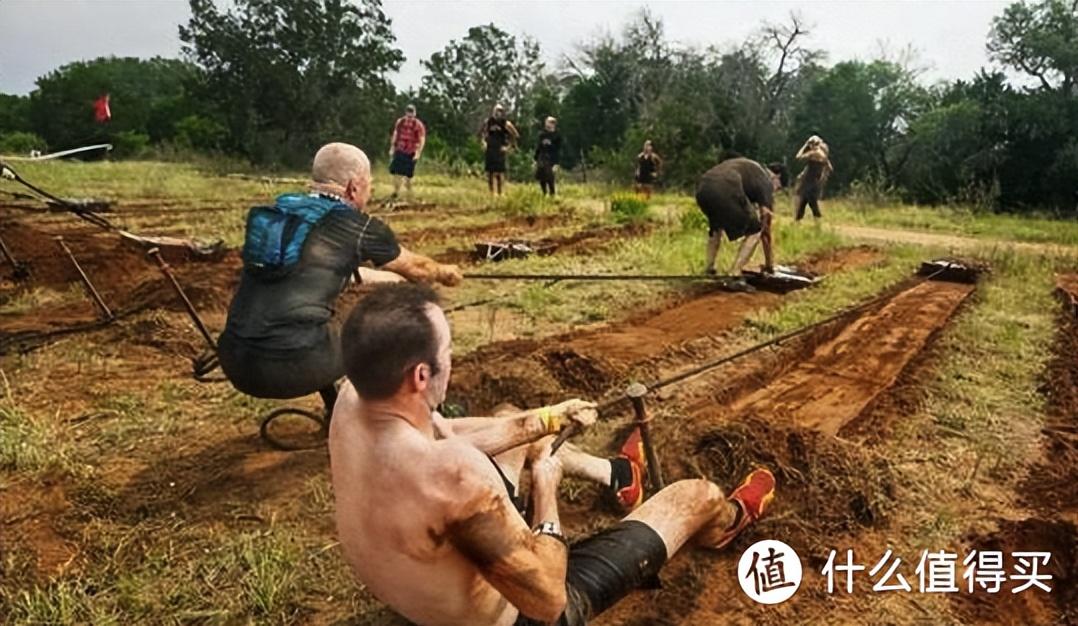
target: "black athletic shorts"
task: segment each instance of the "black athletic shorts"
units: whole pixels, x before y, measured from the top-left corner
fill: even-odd
[[[409,178],[414,177],[415,167],[415,155],[399,151],[395,151],[390,165],[389,170],[392,175],[403,176]]]
[[[501,148],[493,149],[487,150],[485,154],[485,171],[489,173],[506,173],[506,154]]]
[[[657,574],[667,558],[665,545],[658,533],[641,521],[627,520],[573,544],[570,550],[566,580],[567,602],[565,611],[556,623],[560,626],[582,626],[636,589],[658,587]],[[516,626],[537,626],[542,623],[521,615],[516,622]]]

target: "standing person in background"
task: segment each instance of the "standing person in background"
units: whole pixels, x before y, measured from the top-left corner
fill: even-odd
[[[546,117],[544,124],[544,129],[540,132],[534,157],[535,161],[536,177],[540,185],[543,195],[555,196],[555,173],[559,163],[559,156],[562,140],[556,129],[557,120],[553,117]]]
[[[794,158],[807,164],[798,177],[795,188],[795,220],[800,221],[804,216],[806,205],[811,208],[814,219],[818,220],[821,216],[818,202],[822,194],[823,188],[827,180],[833,171],[833,167],[829,159],[829,147],[819,136],[813,135],[804,144]]]
[[[416,107],[410,103],[405,109],[405,114],[396,121],[393,129],[389,154],[391,158],[390,171],[394,178],[394,189],[392,197],[395,201],[399,194],[403,183],[409,200],[412,200],[412,179],[414,175],[415,165],[419,159],[425,145],[426,135],[425,125],[416,116]]]
[[[506,119],[504,107],[500,104],[496,104],[493,109],[492,114],[483,125],[479,133],[485,152],[485,169],[488,179],[488,186],[492,194],[501,195],[505,187],[507,167],[506,158],[511,146],[515,146],[519,133],[512,123]]]
[[[653,150],[652,141],[646,140],[643,145],[643,151],[638,155],[635,173],[635,189],[637,193],[643,195],[645,199],[650,199],[655,185],[661,173],[662,165],[662,159]]]

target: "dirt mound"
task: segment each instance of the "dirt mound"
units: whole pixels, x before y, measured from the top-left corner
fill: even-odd
[[[30,283],[36,286],[62,287],[80,280],[77,271],[56,243],[55,234],[62,234],[65,242],[88,276],[103,293],[110,288],[117,289],[122,285],[131,283],[132,276],[158,272],[152,260],[146,256],[143,248],[115,234],[81,227],[76,229],[70,228],[50,232],[22,223],[11,222],[4,224],[2,234],[5,242],[17,260],[29,264],[31,275]],[[168,248],[162,250],[166,261],[176,268],[201,261],[199,258],[177,249]],[[238,252],[225,252],[222,257],[207,259],[212,264],[222,263],[227,264],[238,262]]]
[[[643,237],[652,227],[647,224],[629,224],[619,226],[607,226],[588,228],[566,236],[544,238],[526,241],[534,249],[545,255],[556,253],[590,253],[605,244],[623,238]],[[437,260],[444,263],[469,264],[480,261],[474,248],[455,248],[433,256]],[[483,233],[474,233],[476,243],[484,238]],[[489,241],[490,237],[484,237]]]
[[[837,271],[841,271],[851,266],[860,267],[865,267],[881,263],[885,257],[884,253],[878,248],[867,245],[861,245],[856,247],[831,249],[808,259],[799,265],[801,269],[815,275],[826,275]]]
[[[29,289],[43,287],[58,290],[72,289],[83,297],[73,301],[67,296],[63,302],[44,305],[28,311],[0,316],[0,351],[33,348],[44,335],[58,335],[96,328],[102,326],[103,314],[92,302],[81,282],[77,270],[59,248],[50,233],[25,224],[11,223],[4,226],[3,236],[18,260],[30,264],[31,280],[13,284],[0,293],[0,301],[8,301]],[[80,229],[64,233],[65,241],[113,314],[120,320],[149,309],[184,311],[183,304],[160,269],[141,249],[112,234]],[[238,281],[241,262],[237,251],[227,251],[217,260],[205,260],[172,250],[166,258],[181,286],[200,312],[225,310]]]
[[[835,534],[877,525],[885,520],[895,497],[894,475],[888,462],[865,448],[815,431],[763,417],[750,416],[724,423],[702,434],[697,441],[694,455],[707,476],[740,478],[761,465],[774,471],[781,494],[770,517],[761,522],[759,536],[790,537],[796,545],[806,547],[804,554],[826,554]]]
[[[1052,575],[1052,580],[1044,582],[1053,590],[1049,593],[1034,587],[1015,594],[1012,588],[1023,583],[1010,580],[1004,583],[999,593],[990,594],[980,589],[971,594],[963,592],[951,596],[962,622],[1006,624],[1078,624],[1078,528],[1068,522],[1031,518],[1018,521],[1001,520],[999,530],[991,534],[969,538],[969,550],[1004,552],[1004,571],[1014,573],[1016,560],[1011,554],[1015,552],[1046,552],[1051,554],[1048,564],[1038,564],[1038,572]]]
[[[462,238],[492,238],[514,236],[519,237],[522,231],[546,228],[570,222],[570,216],[556,214],[554,215],[530,216],[515,217],[480,226],[471,225],[449,226],[442,228],[429,228],[414,232],[401,232],[400,237],[402,242],[411,249],[421,248],[438,242]]]

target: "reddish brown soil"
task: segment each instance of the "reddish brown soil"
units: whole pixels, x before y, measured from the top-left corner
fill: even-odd
[[[93,328],[102,320],[102,315],[83,288],[76,269],[59,249],[49,233],[24,224],[7,224],[3,232],[5,241],[19,260],[30,263],[32,278],[24,283],[10,285],[0,292],[0,301],[7,301],[29,287],[45,287],[62,290],[74,285],[84,294],[81,300],[48,305],[25,313],[0,315],[0,352],[31,348],[39,345],[37,334]],[[65,232],[65,241],[109,308],[120,319],[148,309],[183,310],[183,305],[158,266],[141,251],[112,234],[80,230]],[[240,259],[236,251],[228,251],[219,259],[203,261],[174,254],[167,260],[186,293],[198,309],[206,311],[224,310],[239,278]]]
[[[0,285],[0,304],[33,287],[45,287],[60,290],[76,285],[85,296],[80,300],[48,305],[28,312],[0,315],[0,353],[29,350],[49,341],[51,337],[100,328],[103,317],[82,286],[76,269],[58,247],[52,235],[60,232],[79,263],[116,317],[122,319],[149,309],[184,311],[182,302],[155,263],[145,255],[142,249],[113,235],[68,220],[47,229],[13,221],[4,224],[1,235],[17,260],[29,265],[32,276],[28,281],[5,280]],[[205,315],[226,310],[238,282],[241,265],[238,250],[228,250],[219,258],[204,260],[171,251],[165,257],[185,292],[200,313]],[[453,227],[414,234],[413,239],[471,236],[480,237],[544,228],[564,221],[563,216],[544,216],[539,218],[523,217],[478,227]],[[625,231],[606,233],[593,229],[563,238],[566,251],[589,238],[608,239],[617,234],[632,236],[640,233]],[[359,292],[348,295],[342,302],[346,311]],[[10,279],[10,267],[0,268],[0,275]]]
[[[569,235],[557,237],[547,237],[528,241],[534,248],[543,251],[539,254],[546,255],[557,253],[590,253],[600,249],[604,244],[620,239],[644,236],[650,229],[649,225],[628,224],[620,226],[611,226],[588,228]],[[435,259],[444,263],[468,264],[483,260],[477,258],[475,248],[457,248],[435,255]],[[476,244],[483,240],[480,236],[475,239]]]
[[[0,490],[0,579],[25,575],[25,571],[31,571],[35,579],[42,580],[62,573],[78,554],[78,545],[68,536],[60,525],[71,509],[71,505],[59,483],[48,477],[40,482],[25,486],[16,484]],[[4,571],[8,567],[13,569],[9,572]]]
[[[519,237],[526,233],[570,222],[570,217],[566,215],[546,215],[542,216],[522,216],[480,226],[449,226],[442,228],[427,228],[420,231],[399,233],[402,242],[410,248],[419,249],[437,243],[464,237],[479,239],[483,238],[494,239],[505,237]]]
[[[1046,371],[1042,388],[1047,398],[1046,408],[1049,418],[1043,430],[1043,462],[1032,469],[1023,490],[1029,504],[1067,516],[1078,524],[1078,311],[1073,304],[1078,298],[1078,274],[1060,277],[1058,294],[1062,304],[1053,356]]]
[[[504,401],[527,407],[563,399],[566,393],[592,396],[607,392],[630,375],[647,380],[728,351],[723,334],[741,324],[750,313],[778,306],[785,296],[766,292],[732,293],[709,287],[700,287],[655,309],[643,311],[615,323],[542,340],[519,340],[489,344],[462,360],[454,368],[453,400],[465,406],[472,414],[482,414]],[[880,259],[878,251],[862,248],[828,251],[822,258],[822,265],[833,268],[851,269],[876,262]],[[801,265],[807,270],[819,273],[816,259],[809,259]]]
[[[1028,589],[1016,594],[1011,591],[1018,583],[1008,580],[998,594],[978,593],[953,594],[952,598],[963,623],[1022,625],[1069,625],[1078,624],[1078,528],[1071,522],[1039,518],[1001,522],[999,530],[988,535],[969,538],[969,546],[971,550],[1004,552],[1004,570],[1013,573],[1015,561],[1012,552],[1046,552],[1052,555],[1047,565],[1038,565],[1038,571],[1052,576],[1052,580],[1046,583],[1053,590],[1049,593],[1038,589]]]
[[[895,495],[895,475],[889,463],[870,449],[832,436],[859,418],[876,397],[885,392],[976,287],[930,280],[905,286],[878,306],[821,328],[770,357],[756,355],[737,367],[726,367],[708,375],[721,380],[718,390],[683,407],[662,414],[674,423],[659,422],[655,425],[669,479],[705,475],[725,484],[759,466],[770,467],[777,477],[780,494],[772,511],[753,533],[754,537],[781,537],[806,559],[806,567],[819,570],[836,537],[882,526],[888,518]],[[789,605],[765,612],[745,599],[732,575],[745,540],[738,540],[732,549],[716,556],[692,554],[673,567],[670,575],[696,581],[671,594],[635,598],[617,607],[601,623],[665,623],[719,624],[738,617],[761,623],[778,623],[798,617]]]
[[[818,347],[813,355],[769,385],[732,404],[728,410],[734,414],[753,414],[792,421],[801,427],[816,429],[833,436],[858,416],[881,391],[890,387],[912,358],[922,350],[930,337],[947,322],[958,307],[974,291],[974,286],[940,281],[927,281],[897,295],[878,311],[860,318],[848,326],[834,339]]]

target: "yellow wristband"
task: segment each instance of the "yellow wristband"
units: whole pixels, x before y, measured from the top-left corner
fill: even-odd
[[[544,407],[536,410],[536,415],[543,426],[544,430],[547,434],[553,434],[559,432],[561,428],[561,418],[553,413],[550,408]]]

